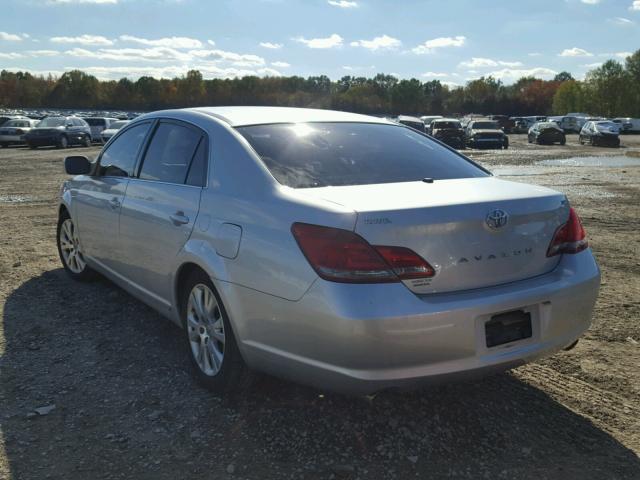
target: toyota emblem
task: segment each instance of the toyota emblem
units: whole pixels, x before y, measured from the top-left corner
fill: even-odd
[[[486,223],[488,227],[495,230],[503,227],[507,224],[508,220],[508,214],[504,211],[500,209],[497,209],[490,211],[486,218]]]

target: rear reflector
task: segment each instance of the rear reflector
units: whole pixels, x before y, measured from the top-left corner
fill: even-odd
[[[573,208],[570,208],[568,222],[557,229],[547,252],[547,257],[551,257],[560,254],[574,254],[584,250],[588,247],[585,231],[577,214]]]
[[[400,280],[433,276],[434,272],[430,265],[414,252],[403,247],[374,247],[356,233],[347,230],[294,222],[292,232],[300,248],[312,267],[320,277],[326,280],[345,283],[383,283],[396,282]]]

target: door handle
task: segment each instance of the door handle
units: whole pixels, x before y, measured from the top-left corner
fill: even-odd
[[[110,207],[114,210],[117,210],[121,205],[120,201],[115,197],[113,197],[109,202]]]
[[[179,211],[174,214],[169,216],[174,225],[179,226],[179,225],[183,225],[189,223],[189,217],[185,216],[183,211]]]

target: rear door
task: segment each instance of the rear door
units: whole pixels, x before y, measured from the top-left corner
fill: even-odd
[[[171,284],[173,261],[188,239],[193,229],[199,209],[201,192],[205,184],[208,155],[208,138],[203,131],[189,124],[172,120],[161,120],[157,125],[142,161],[137,178],[130,179],[120,218],[120,245],[126,256],[125,276],[137,286],[151,301],[168,306],[171,295]]]
[[[143,122],[132,126],[124,131],[104,150],[99,159],[99,168],[94,176],[87,176],[75,182],[79,186],[72,194],[80,233],[81,245],[84,253],[110,269],[117,271],[122,261],[122,254],[118,247],[119,219],[120,211],[129,180],[134,172],[137,158],[152,122]]]

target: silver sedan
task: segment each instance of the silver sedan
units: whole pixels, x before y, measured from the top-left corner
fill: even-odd
[[[358,394],[504,370],[572,346],[589,326],[601,276],[578,216],[563,194],[546,188],[500,180],[474,162],[427,135],[383,119],[335,111],[265,107],[222,107],[163,111],[140,116],[117,132],[94,161],[76,156],[65,159],[66,172],[75,176],[61,188],[57,241],[64,268],[74,279],[87,280],[99,271],[181,327],[196,377],[207,387],[219,393],[234,387],[249,368],[323,388]]]

